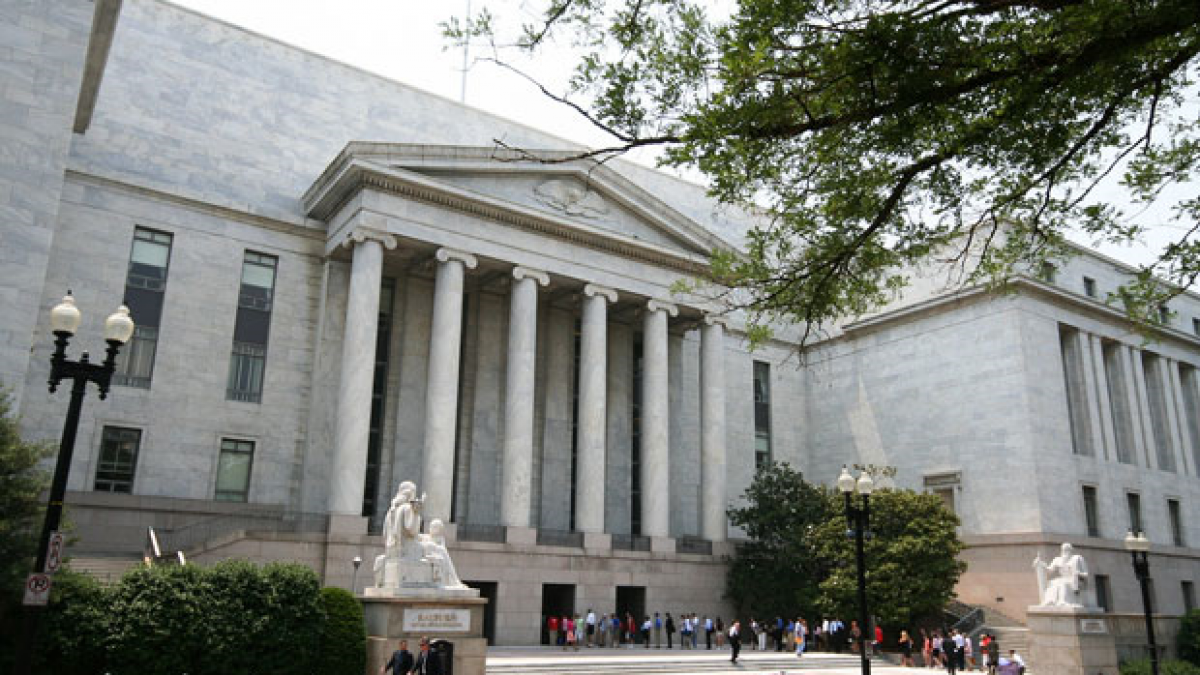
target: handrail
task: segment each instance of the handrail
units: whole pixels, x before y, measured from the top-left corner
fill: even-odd
[[[240,531],[305,533],[324,532],[328,527],[329,514],[319,513],[289,512],[267,512],[265,513],[233,514],[212,517],[197,521],[171,531],[167,539],[171,548],[183,551],[190,551],[216,538]]]

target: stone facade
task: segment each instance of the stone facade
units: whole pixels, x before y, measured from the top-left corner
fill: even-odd
[[[715,323],[705,297],[671,293],[675,281],[699,275],[712,248],[738,245],[749,217],[711,204],[701,188],[630,163],[545,165],[493,159],[492,138],[529,148],[571,149],[563,140],[154,0],[125,0],[105,68],[85,61],[89,43],[104,39],[84,0],[39,3],[1,1],[5,67],[0,97],[7,151],[0,160],[0,280],[0,379],[15,390],[23,433],[38,440],[58,438],[63,400],[47,393],[49,308],[71,287],[85,318],[71,349],[99,351],[100,322],[123,295],[135,227],[173,235],[153,376],[148,388],[116,386],[108,401],[86,400],[69,486],[81,555],[137,552],[147,524],[186,538],[196,561],[232,556],[304,561],[332,584],[351,585],[353,556],[370,560],[383,549],[375,530],[400,479],[422,484],[451,525],[451,547],[462,578],[493,585],[494,640],[504,645],[537,642],[547,583],[569,586],[574,611],[610,612],[637,597],[645,610],[730,616],[722,560],[739,534],[722,517],[751,481],[755,465],[754,362],[769,364],[771,457],[800,467],[814,480],[833,480],[843,463],[896,465],[898,486],[944,492],[961,517],[969,565],[959,596],[1020,618],[1037,593],[1029,561],[1068,539],[1111,584],[1113,610],[1133,613],[1141,600],[1120,540],[1128,526],[1128,493],[1139,495],[1161,614],[1184,610],[1183,583],[1200,581],[1200,434],[1193,428],[1200,392],[1188,368],[1200,366],[1200,298],[1187,293],[1172,301],[1170,323],[1147,343],[1103,300],[1131,270],[1083,249],[1049,281],[1027,276],[1004,295],[973,288],[951,290],[923,278],[889,308],[840,326],[797,361],[788,332],[751,354],[737,320]],[[261,401],[228,400],[226,389],[244,252],[272,255],[277,261]],[[129,495],[94,491],[105,426],[142,432]],[[255,450],[244,505],[215,501],[222,438],[251,441]],[[96,70],[104,74],[89,126],[70,132],[80,92],[96,91]],[[1096,494],[1097,531],[1088,536],[1083,487]],[[1179,546],[1167,500],[1177,502]],[[375,494],[365,519],[358,506]]]

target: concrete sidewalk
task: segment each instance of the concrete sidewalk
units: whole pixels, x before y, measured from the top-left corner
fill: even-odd
[[[541,675],[574,674],[603,675],[619,673],[642,673],[658,675],[723,675],[736,673],[743,675],[772,675],[800,673],[826,673],[830,675],[859,675],[860,659],[854,654],[811,653],[797,658],[794,653],[742,651],[736,664],[731,663],[729,650],[675,650],[635,648],[596,648],[565,652],[559,647],[548,647],[490,647],[487,656],[487,675]],[[894,675],[913,675],[937,672],[922,668],[901,668],[875,658],[871,663],[872,671]]]

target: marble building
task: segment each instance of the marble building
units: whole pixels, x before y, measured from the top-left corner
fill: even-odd
[[[788,460],[816,480],[833,480],[843,462],[896,465],[898,485],[940,493],[961,516],[969,566],[959,597],[1021,619],[1037,593],[1029,561],[1069,539],[1085,554],[1115,616],[1140,610],[1137,586],[1120,540],[1133,522],[1149,534],[1158,612],[1176,616],[1193,603],[1200,572],[1200,296],[1185,293],[1165,308],[1167,326],[1146,342],[1105,299],[1132,269],[1090,251],[1017,281],[1005,295],[920,280],[884,310],[837,327],[798,362],[787,334],[751,353],[740,324],[702,296],[673,294],[677,280],[701,277],[713,249],[737,249],[749,216],[710,203],[702,188],[628,162],[540,164],[496,151],[492,139],[566,158],[574,146],[563,140],[156,0],[0,0],[0,108],[5,152],[0,157],[0,379],[12,390],[26,437],[57,439],[65,403],[47,392],[49,310],[70,287],[85,317],[72,349],[98,348],[101,320],[123,298],[139,324],[109,401],[87,398],[68,489],[79,559],[137,557],[149,526],[200,561],[232,556],[306,561],[330,584],[351,584],[350,558],[382,552],[378,529],[399,481],[412,479],[428,492],[427,517],[443,518],[459,575],[489,597],[489,636],[501,645],[537,642],[542,613],[617,609],[732,614],[723,592],[725,558],[739,534],[724,519],[763,460]]]

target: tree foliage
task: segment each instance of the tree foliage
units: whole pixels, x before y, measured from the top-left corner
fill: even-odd
[[[351,592],[340,588],[328,587],[320,591],[326,618],[321,638],[321,646],[316,673],[320,675],[338,675],[364,672],[366,665],[366,630],[363,607]]]
[[[540,16],[513,35],[488,12],[468,22],[449,21],[445,32],[456,41],[490,41],[497,62],[506,65],[505,46],[536,55],[548,47],[574,46],[579,60],[565,93],[546,93],[571,106],[613,137],[612,145],[585,154],[603,158],[642,146],[660,146],[664,165],[696,168],[707,177],[713,195],[723,202],[750,206],[766,217],[748,233],[748,256],[716,255],[712,270],[720,285],[750,291],[741,302],[756,328],[781,320],[801,324],[805,336],[842,316],[859,314],[881,304],[906,283],[908,270],[934,256],[961,264],[966,280],[1002,281],[1031,264],[1066,254],[1065,233],[1074,227],[1096,242],[1129,242],[1145,236],[1147,224],[1115,203],[1111,188],[1118,176],[1135,209],[1194,177],[1200,157],[1200,122],[1195,115],[1193,77],[1200,59],[1200,4],[1192,0],[738,0],[727,16],[719,11],[726,3],[691,0],[544,0]],[[1172,204],[1183,231],[1116,296],[1138,321],[1156,323],[1159,303],[1195,281],[1200,269],[1200,199],[1193,189]]]
[[[1193,609],[1182,617],[1177,640],[1178,653],[1180,658],[1200,668],[1200,609]]]
[[[747,506],[729,510],[730,523],[743,528],[748,540],[739,545],[728,575],[727,588],[740,613],[752,613],[756,616],[839,616],[846,620],[857,616],[857,571],[854,540],[848,536],[843,496],[831,488],[807,483],[800,472],[777,462],[760,469],[745,495]],[[938,612],[953,596],[953,588],[966,565],[956,558],[962,547],[955,531],[958,521],[937,496],[884,488],[871,496],[870,538],[866,544],[868,603],[872,614],[886,626],[905,627],[918,618]]]
[[[11,403],[7,391],[0,386],[0,670],[10,670],[10,658],[16,652],[13,643],[19,636],[20,606],[25,578],[32,570],[44,506],[39,496],[49,485],[49,473],[39,466],[40,461],[48,456],[52,449],[47,445],[27,442],[21,439],[17,420],[10,415]]]

